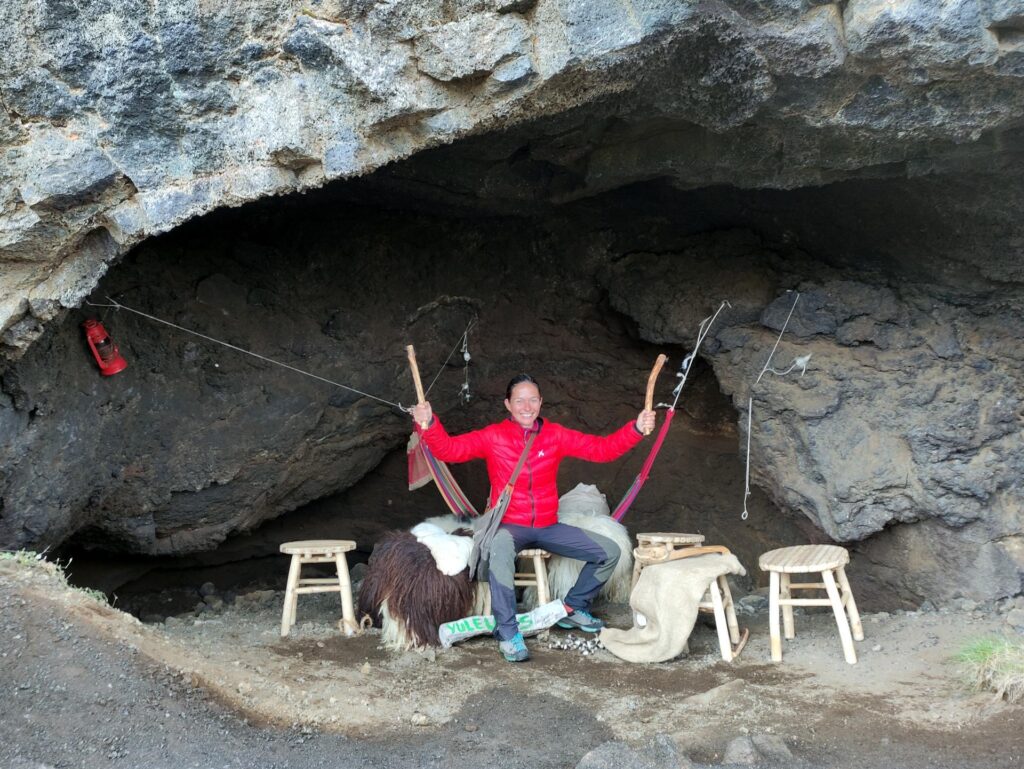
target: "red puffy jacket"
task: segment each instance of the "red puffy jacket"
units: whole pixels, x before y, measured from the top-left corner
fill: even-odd
[[[559,464],[564,457],[574,457],[597,462],[611,461],[621,456],[641,441],[643,437],[631,421],[609,436],[595,436],[569,429],[558,424],[538,419],[534,426],[537,435],[515,485],[511,501],[501,522],[524,526],[545,527],[557,523],[559,496],[556,483]],[[423,441],[437,459],[447,462],[462,462],[474,459],[485,459],[491,486],[490,505],[495,504],[502,490],[507,483],[524,449],[528,432],[510,418],[478,430],[456,436],[449,435],[435,415],[430,427],[422,432]]]

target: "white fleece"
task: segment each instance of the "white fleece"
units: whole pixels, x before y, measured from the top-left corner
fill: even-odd
[[[469,537],[450,535],[438,526],[427,522],[423,522],[412,528],[411,532],[421,544],[427,546],[433,556],[438,569],[447,576],[454,576],[467,568],[472,547],[472,539]]]

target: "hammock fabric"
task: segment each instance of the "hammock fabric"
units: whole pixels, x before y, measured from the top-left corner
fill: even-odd
[[[407,448],[409,479],[409,491],[414,490],[433,480],[449,508],[460,519],[478,517],[478,512],[461,489],[445,463],[435,458],[423,442],[418,432],[414,432],[410,438]]]
[[[433,480],[451,511],[459,518],[475,518],[480,514],[464,494],[445,463],[435,458],[420,438],[419,432],[414,432],[410,438],[407,448],[409,475],[409,490],[414,490]],[[625,516],[647,479],[654,461],[663,444],[676,410],[670,408],[666,413],[665,418],[650,452],[639,473],[611,515],[617,522]]]
[[[650,452],[635,480],[611,515],[614,520],[619,521],[626,513],[639,493],[642,487],[648,478],[651,467],[665,439],[676,410],[671,407],[666,413],[665,418]]]

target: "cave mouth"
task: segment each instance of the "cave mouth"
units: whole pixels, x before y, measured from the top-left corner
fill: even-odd
[[[956,545],[963,560],[980,536],[1005,544],[1007,534],[960,513],[960,502],[976,489],[955,487],[936,518],[893,474],[918,470],[921,459],[887,443],[872,444],[869,407],[842,412],[858,398],[884,396],[886,381],[870,382],[880,367],[949,361],[967,353],[943,312],[969,314],[978,296],[1006,308],[1013,284],[993,280],[1001,264],[976,264],[949,230],[965,190],[985,188],[985,178],[862,179],[788,191],[716,186],[682,190],[660,177],[574,201],[551,198],[557,173],[528,158],[528,148],[494,161],[500,172],[473,175],[459,145],[425,153],[359,179],[215,212],[141,244],[104,276],[89,301],[125,306],[358,389],[379,401],[277,367],[126,311],[88,307],[70,312],[4,376],[5,419],[33,458],[9,475],[5,516],[0,521],[4,541],[72,558],[71,580],[116,596],[140,616],[162,601],[186,608],[204,581],[232,594],[253,585],[281,586],[286,573],[280,542],[308,538],[355,538],[363,560],[381,533],[445,511],[436,493],[406,491],[404,448],[410,424],[394,405],[414,400],[403,345],[415,343],[426,382],[444,368],[430,399],[451,430],[461,432],[501,418],[504,386],[514,372],[531,371],[543,384],[546,417],[592,433],[609,432],[637,415],[651,363],[665,351],[673,371],[693,346],[701,321],[728,299],[724,321],[697,358],[673,431],[626,523],[630,531],[696,531],[736,552],[750,571],[745,589],[758,587],[757,554],[788,544],[839,541],[861,556],[850,577],[865,609],[917,606],[925,596],[961,594],[929,552]],[[814,353],[813,375],[792,377],[757,399],[748,520],[743,520],[746,397],[783,327],[793,288],[807,295],[775,360],[782,367],[801,352]],[[647,454],[643,447],[612,465],[564,464],[559,490],[593,482],[615,505]],[[130,363],[126,372],[99,377],[81,338],[80,323],[98,314]],[[1020,592],[1020,572],[996,543],[969,590],[981,600]],[[459,357],[442,365],[471,321],[470,402],[461,400],[466,371]],[[474,501],[486,497],[484,469],[456,468],[456,475]],[[916,438],[926,451],[953,439],[932,430]],[[907,549],[921,577],[893,565]],[[665,373],[656,400],[666,401],[675,382]],[[843,438],[863,455],[847,464]],[[912,383],[917,371],[896,373]]]
[[[513,373],[529,370],[542,382],[546,417],[589,432],[610,432],[639,410],[649,367],[661,351],[671,356],[655,401],[669,400],[687,345],[644,342],[635,321],[616,308],[607,286],[607,250],[705,249],[746,259],[784,260],[789,246],[772,247],[717,202],[706,224],[679,232],[665,224],[667,190],[655,183],[537,213],[501,216],[468,208],[442,216],[435,199],[394,193],[394,174],[215,213],[139,246],[104,278],[91,301],[109,297],[138,310],[391,400],[413,401],[402,344],[415,341],[427,386],[471,320],[469,366],[456,354],[439,376],[429,397],[451,430],[463,431],[501,418],[504,384]],[[277,545],[293,539],[346,538],[360,543],[350,561],[364,562],[380,534],[447,511],[435,490],[406,491],[405,443],[409,426],[396,410],[125,312],[106,310],[102,317],[131,363],[137,405],[115,439],[125,445],[115,474],[120,489],[91,507],[92,520],[66,539],[58,553],[70,561],[71,581],[115,595],[119,606],[146,618],[203,607],[198,586],[211,581],[228,598],[243,590],[283,587],[287,564]],[[731,547],[749,565],[767,548],[828,538],[806,519],[781,511],[756,486],[747,504],[752,517],[742,522],[744,469],[737,410],[704,360],[698,357],[680,402],[680,411],[650,480],[625,521],[630,531],[696,531]],[[563,494],[580,482],[596,484],[613,507],[636,475],[651,443],[609,466],[566,461],[558,483]],[[290,487],[279,499],[273,520],[240,522],[235,484],[261,484],[254,476],[270,471]],[[203,489],[169,492],[170,505],[140,498],[136,474],[172,476]],[[474,502],[487,496],[485,467],[475,463],[454,468],[458,479]],[[142,503],[154,510],[142,530],[125,523],[127,507]],[[117,376],[101,383],[111,403],[119,400]],[[460,392],[468,374],[472,398],[467,404]],[[651,223],[675,239],[660,240]],[[163,453],[169,466],[154,468]],[[756,587],[756,573],[743,586]]]

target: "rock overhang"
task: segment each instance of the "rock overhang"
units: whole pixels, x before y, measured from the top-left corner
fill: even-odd
[[[16,358],[63,308],[77,306],[106,268],[140,241],[215,209],[359,176],[428,148],[499,130],[531,148],[522,174],[544,177],[528,191],[531,202],[560,203],[642,180],[667,177],[683,189],[725,184],[746,187],[796,188],[863,176],[903,177],[1019,163],[1024,67],[1015,3],[893,4],[872,0],[833,4],[799,0],[719,3],[466,0],[458,3],[265,2],[243,7],[89,5],[85,10],[42,4],[3,19],[4,64],[0,65],[5,169],[0,175],[0,258],[8,266],[0,317],[6,355]],[[479,191],[514,189],[501,178]]]

